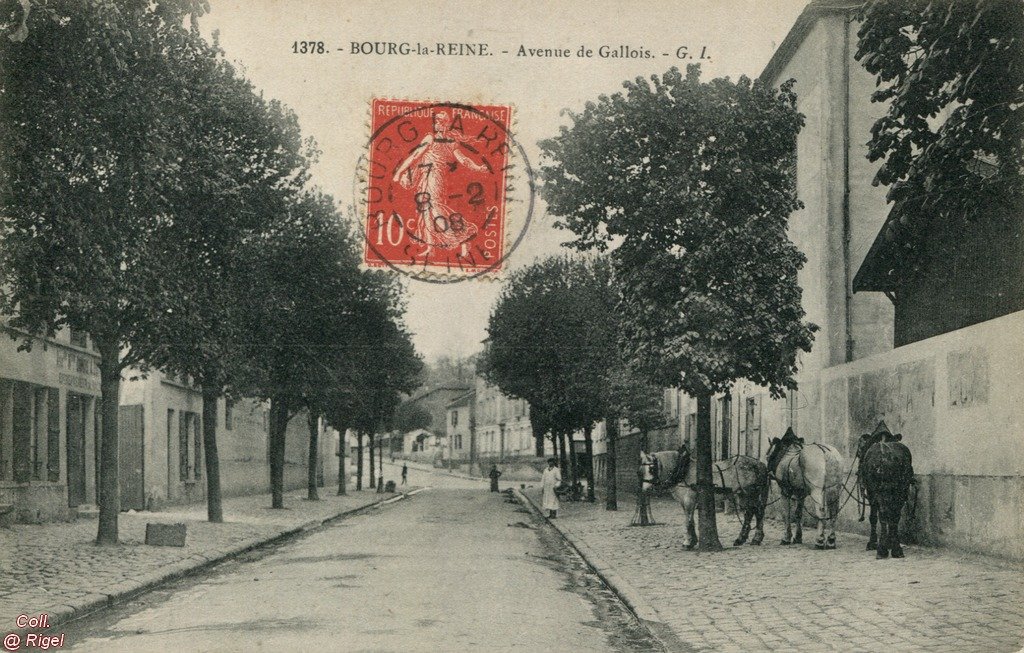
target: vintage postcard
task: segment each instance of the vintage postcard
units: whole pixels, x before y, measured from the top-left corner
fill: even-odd
[[[5,0],[0,3],[0,631],[2,650],[151,651],[1022,651],[1024,634],[1024,0],[386,0]]]

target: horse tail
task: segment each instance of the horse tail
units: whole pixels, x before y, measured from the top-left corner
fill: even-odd
[[[841,506],[842,494],[845,489],[843,482],[843,461],[841,455],[833,449],[829,452],[825,453],[826,463],[826,469],[833,467],[833,474],[835,478],[829,479],[830,474],[826,474],[823,496],[823,501],[830,519],[837,517]]]

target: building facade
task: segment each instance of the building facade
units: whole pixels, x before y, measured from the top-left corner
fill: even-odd
[[[4,320],[0,317],[0,522],[30,523],[65,520],[76,516],[80,507],[93,506],[97,499],[99,410],[99,357],[85,334],[64,330],[49,338],[33,338],[31,351],[17,351],[26,335],[5,326]]]
[[[148,509],[168,504],[187,503],[204,500],[206,495],[205,467],[202,426],[202,398],[200,389],[185,380],[155,371],[143,376],[128,371],[122,384],[120,403],[121,509]],[[236,399],[221,397],[217,410],[217,437],[222,493],[224,497],[269,492],[269,405],[265,402],[246,398]],[[285,454],[285,489],[303,488],[307,482],[309,431],[306,413],[302,411],[291,419],[287,427]],[[338,434],[321,420],[319,424],[317,477],[322,483],[337,482]]]
[[[946,288],[939,268],[924,271],[900,302],[880,280],[879,269],[888,273],[900,259],[885,253],[885,232],[893,214],[882,187],[871,186],[877,166],[866,158],[871,126],[886,108],[870,101],[876,82],[852,56],[856,48],[856,2],[818,0],[807,6],[760,76],[774,86],[792,78],[805,123],[797,142],[796,189],[805,207],[790,217],[790,237],[808,259],[798,277],[806,319],[820,326],[811,352],[799,356],[798,389],[782,400],[772,400],[764,389],[741,380],[728,395],[714,398],[713,415],[716,459],[739,452],[764,458],[768,438],[780,436],[789,427],[808,440],[832,444],[844,455],[848,471],[853,465],[857,439],[883,419],[911,449],[919,485],[914,521],[904,526],[920,541],[1019,559],[1024,558],[1024,541],[1018,506],[1024,493],[1024,447],[1020,447],[1024,408],[1013,396],[1019,394],[1019,370],[1024,362],[1024,318],[1018,299],[999,296],[1001,283],[985,284],[986,277],[1002,277],[999,266],[1021,270],[1020,243],[980,235],[964,246],[973,288]],[[839,514],[841,528],[864,530],[852,501]],[[681,413],[684,436],[694,431],[696,402],[686,397]],[[943,306],[962,303],[974,293],[960,316],[945,314]],[[939,252],[948,247],[949,234],[930,238]]]

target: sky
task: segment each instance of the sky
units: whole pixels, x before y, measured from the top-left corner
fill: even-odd
[[[677,0],[673,2],[513,0],[494,1],[278,0],[212,0],[212,11],[200,20],[204,32],[218,31],[227,55],[266,97],[282,101],[297,113],[304,135],[314,137],[323,153],[313,172],[313,182],[335,197],[340,209],[358,205],[357,167],[369,141],[370,101],[378,98],[513,106],[512,133],[535,169],[540,156],[538,141],[554,136],[567,121],[564,110],[578,110],[602,94],[619,92],[623,81],[662,73],[671,67],[701,62],[704,79],[759,75],[807,2],[802,0]],[[441,285],[405,278],[408,303],[406,322],[418,351],[429,361],[443,355],[462,356],[478,352],[486,335],[487,320],[500,288],[501,276]],[[572,234],[556,229],[540,198],[520,245],[507,257],[507,271],[560,251]],[[487,44],[486,56],[353,54],[353,42],[370,51],[376,43],[421,44],[434,52],[439,44]],[[570,50],[570,57],[518,56],[521,49]],[[300,41],[323,42],[323,54],[295,52]],[[611,53],[650,53],[650,58],[600,57],[602,45]],[[524,216],[509,209],[509,231],[523,225]],[[593,51],[590,57],[575,56],[581,47]]]

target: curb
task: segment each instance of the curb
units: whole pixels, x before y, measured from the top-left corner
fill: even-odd
[[[607,564],[587,545],[565,529],[557,522],[546,517],[534,501],[518,488],[513,488],[513,493],[521,503],[529,508],[537,516],[557,531],[561,537],[624,604],[637,620],[666,651],[674,652],[691,651],[691,647],[682,642],[670,627],[663,622],[659,613],[640,594],[630,583],[618,575],[614,568]]]
[[[317,529],[348,517],[406,499],[431,488],[424,487],[343,511],[322,519],[313,519],[264,539],[242,544],[210,554],[197,553],[204,561],[194,565],[188,560],[172,564],[166,574],[110,594],[99,594],[97,599],[75,606],[64,605],[49,611],[50,621],[48,632],[108,608],[116,606],[170,583],[205,571],[248,552],[260,549]]]

